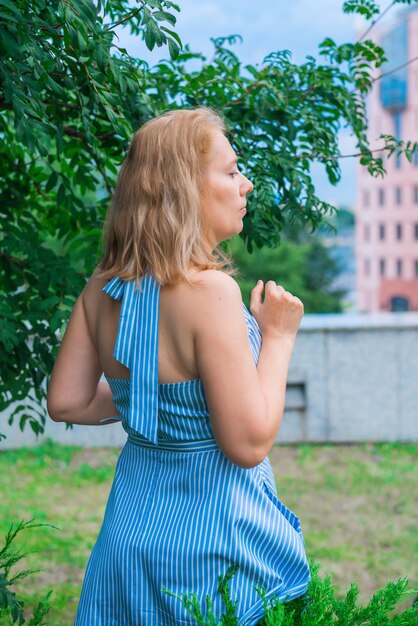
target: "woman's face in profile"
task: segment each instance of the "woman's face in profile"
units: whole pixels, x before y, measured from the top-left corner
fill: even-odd
[[[237,164],[237,157],[227,138],[219,131],[213,131],[213,140],[205,173],[202,205],[205,224],[211,241],[214,247],[223,241],[241,232],[243,225],[243,218],[246,212],[246,194],[252,191],[254,184],[239,171]]]

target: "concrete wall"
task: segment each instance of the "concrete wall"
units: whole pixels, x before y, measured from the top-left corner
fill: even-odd
[[[289,375],[286,403],[286,411],[278,440],[287,442],[308,441],[328,442],[418,440],[418,313],[399,313],[353,314],[339,315],[305,315],[298,335]]]
[[[278,438],[279,442],[335,442],[411,440],[418,441],[418,313],[388,313],[362,314],[348,313],[339,315],[305,315],[297,339],[289,373],[285,414]],[[27,428],[22,434],[17,425],[8,426],[6,413],[0,416],[0,431],[8,436],[0,445],[1,449],[35,445],[47,436],[62,443],[86,446],[121,446],[127,437],[120,424],[97,427],[76,426],[68,431],[64,425],[48,421],[45,434],[38,438]]]

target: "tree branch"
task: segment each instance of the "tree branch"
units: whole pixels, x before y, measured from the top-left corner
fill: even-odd
[[[40,196],[47,197],[42,187],[39,182],[30,175],[29,169],[32,164],[36,163],[38,159],[35,159],[29,162],[23,162],[18,158],[16,163],[10,156],[10,155],[5,152],[2,156],[6,158],[6,160],[10,163],[13,168],[16,168],[25,175],[29,177],[29,179]]]
[[[344,155],[320,155],[314,152],[304,155],[296,155],[292,157],[297,160],[308,159],[315,160],[313,159],[326,160],[337,160],[347,158],[351,158],[363,156],[370,155],[371,153],[382,152],[388,149],[386,145],[385,147],[376,149],[367,150],[367,151],[350,154]]]
[[[103,32],[109,32],[115,29],[116,27],[121,25],[125,23],[136,16],[144,7],[146,2],[142,2],[141,6],[131,12],[121,20],[113,24]]]
[[[101,162],[94,150],[90,147],[83,132],[80,131],[71,127],[64,127],[63,131],[70,136],[76,137],[76,138],[84,140],[85,144],[84,147],[94,160],[98,170],[102,177],[109,195],[113,194],[113,187],[110,182],[105,171]],[[114,134],[114,130],[104,134],[99,137],[100,139],[104,139]]]
[[[22,260],[12,256],[1,250],[0,251],[0,257],[5,259],[6,260],[10,263],[15,265],[21,268],[25,268],[29,265],[27,261]]]
[[[376,77],[372,79],[373,83],[383,78],[392,74],[414,62],[418,60],[418,56],[417,56],[398,66],[395,68],[387,72],[383,73]]]
[[[374,27],[385,15],[396,3],[396,0],[392,0],[392,1],[376,19],[372,21],[372,22],[363,34],[357,41],[357,43],[361,43]]]
[[[379,75],[371,79],[371,83],[373,84],[381,79],[394,73],[401,69],[418,60],[418,56],[415,57],[411,59],[410,59],[406,62],[387,72],[382,73]],[[348,93],[352,94],[359,91],[359,89],[363,85],[365,85],[365,83],[361,83],[361,85],[356,87]]]
[[[81,132],[74,128],[68,126],[64,126],[63,128],[63,132],[70,136],[75,137],[82,139],[85,139],[85,137],[84,133]]]
[[[244,101],[244,97],[261,87],[265,79],[261,78],[262,79],[252,84],[247,88],[242,90],[239,97],[237,99],[231,100],[224,104],[221,108],[224,108],[238,104]],[[265,67],[262,71],[266,73],[271,68]],[[219,81],[219,77],[213,80],[213,82]]]
[[[13,107],[12,103],[9,103],[4,100],[5,99],[0,99],[0,109],[3,110],[13,110]]]
[[[107,132],[97,136],[98,139],[102,141],[107,139],[115,135],[115,131],[112,130],[112,131]]]
[[[80,106],[75,104],[67,103],[63,102],[43,101],[43,104],[47,106],[61,107],[68,108],[72,110],[80,110]]]

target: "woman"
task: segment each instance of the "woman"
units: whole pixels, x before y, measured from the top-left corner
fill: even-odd
[[[224,608],[217,592],[217,578],[232,565],[239,565],[231,584],[231,596],[238,601],[239,624],[254,625],[262,616],[262,601],[253,586],[264,586],[268,595],[288,600],[305,593],[309,575],[299,520],[277,498],[272,470],[266,455],[275,441],[283,412],[288,367],[303,310],[303,303],[270,280],[265,287],[260,280],[252,291],[251,315],[242,303],[240,291],[217,244],[242,231],[247,195],[254,186],[240,171],[222,119],[210,109],[172,111],[147,122],[135,135],[120,172],[108,219],[104,257],[76,303],[50,381],[47,407],[53,420],[84,424],[99,424],[120,419],[129,437],[118,461],[102,527],[87,568],[75,626],[162,626],[195,623],[177,598],[164,592],[197,593],[203,604],[208,593],[214,600],[214,613],[219,616]]]

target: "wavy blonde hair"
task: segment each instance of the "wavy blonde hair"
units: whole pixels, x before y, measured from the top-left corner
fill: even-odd
[[[169,111],[145,123],[134,135],[127,155],[121,167],[114,195],[109,209],[105,227],[104,253],[98,268],[101,275],[106,278],[117,276],[126,280],[139,279],[149,271],[161,285],[174,284],[182,280],[192,282],[188,274],[191,266],[200,269],[225,269],[229,273],[234,273],[231,260],[220,248],[212,249],[205,234],[205,228],[202,218],[202,201],[205,170],[212,142],[212,132],[216,130],[226,134],[226,126],[220,115],[209,108]]]

